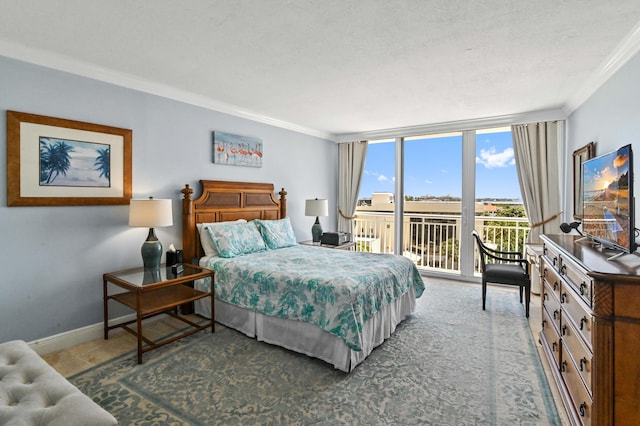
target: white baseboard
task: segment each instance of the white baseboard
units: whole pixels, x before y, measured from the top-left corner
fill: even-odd
[[[63,350],[69,347],[97,339],[102,339],[104,335],[103,321],[99,323],[72,330],[29,342],[29,346],[40,355],[46,354]],[[113,319],[109,321],[110,325],[136,319],[135,314],[130,314],[125,316]],[[119,332],[124,330],[120,329],[111,331],[111,333]]]

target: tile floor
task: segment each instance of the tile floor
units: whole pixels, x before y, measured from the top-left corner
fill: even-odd
[[[109,340],[97,339],[68,348],[58,352],[41,355],[45,360],[61,374],[67,377],[104,362],[126,352],[135,350],[137,346],[137,340],[135,336],[121,329],[116,329],[109,332]],[[144,335],[153,341],[186,327],[185,323],[168,316],[164,315],[146,321],[143,326]],[[199,322],[204,320],[200,317],[193,315],[188,317],[193,321]],[[152,351],[143,354],[143,359],[153,353]],[[216,328],[223,327],[216,323]],[[131,356],[136,357],[135,353]]]

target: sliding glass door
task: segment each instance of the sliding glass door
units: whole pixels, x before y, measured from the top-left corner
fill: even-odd
[[[519,250],[529,227],[522,206],[509,128],[415,136],[388,140],[370,141],[367,155],[354,228],[354,237],[359,251],[391,253],[396,251],[413,260],[419,268],[435,273],[473,277],[478,271],[471,230],[478,229],[494,244],[500,247]],[[396,154],[402,153],[402,161],[397,161]],[[402,185],[396,185],[396,179],[402,179]],[[402,194],[395,193],[398,187],[402,188]],[[398,212],[398,204],[402,204],[402,210]],[[401,149],[397,149],[397,144],[402,144]]]

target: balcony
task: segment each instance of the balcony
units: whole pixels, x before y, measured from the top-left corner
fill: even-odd
[[[461,216],[453,214],[430,214],[406,213],[403,220],[403,233],[402,254],[410,259],[420,268],[445,272],[459,272]],[[394,230],[393,213],[379,212],[356,212],[354,221],[353,236],[357,251],[384,253],[393,253],[394,241]],[[530,228],[527,218],[515,217],[475,216],[475,226],[485,242],[499,250],[524,253],[524,244]],[[480,273],[478,254],[474,254],[474,271]]]

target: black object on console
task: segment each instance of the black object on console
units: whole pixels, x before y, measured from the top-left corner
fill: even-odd
[[[573,222],[569,224],[567,223],[561,223],[560,228],[562,232],[567,233],[571,232],[572,229],[574,229],[579,233],[577,234],[583,235],[581,231],[577,228],[579,227],[581,223],[579,222]]]

